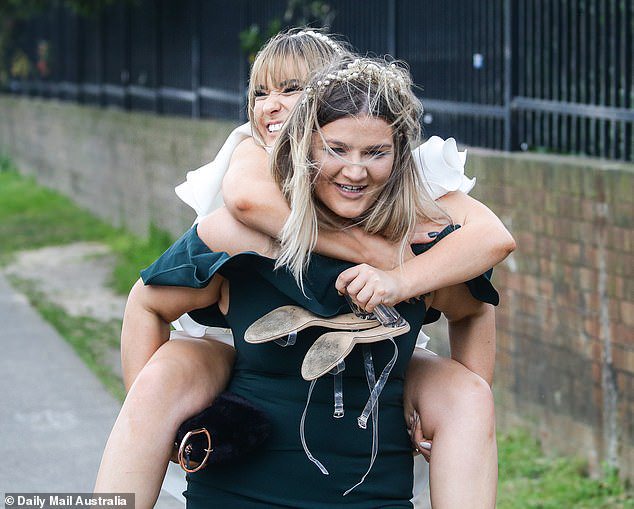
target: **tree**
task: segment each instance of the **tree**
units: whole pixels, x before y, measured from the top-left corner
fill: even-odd
[[[11,48],[14,38],[16,25],[21,21],[27,20],[44,12],[52,7],[63,6],[83,16],[94,16],[106,7],[117,2],[126,2],[131,3],[135,0],[14,0],[0,0],[0,84],[4,84],[8,80],[9,60]],[[18,59],[18,67],[24,71],[31,66],[25,53],[22,51],[11,56],[13,60]]]

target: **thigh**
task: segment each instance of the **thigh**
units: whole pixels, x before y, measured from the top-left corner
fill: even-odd
[[[200,410],[209,404],[214,397],[225,388],[229,380],[235,357],[235,349],[225,343],[207,337],[203,338],[195,338],[187,336],[179,331],[156,351],[141,373],[146,380],[146,385],[154,386],[156,391],[163,391],[163,395],[169,398],[171,394],[183,405]]]

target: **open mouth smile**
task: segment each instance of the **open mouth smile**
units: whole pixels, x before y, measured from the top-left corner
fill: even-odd
[[[367,188],[367,185],[359,186],[347,185],[341,184],[334,182],[334,183],[338,188],[347,193],[360,193]]]
[[[278,132],[281,130],[283,123],[281,122],[277,123],[272,123],[267,125],[266,127],[268,132],[271,133]]]

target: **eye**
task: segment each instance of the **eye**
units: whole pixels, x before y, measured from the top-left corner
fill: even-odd
[[[378,158],[386,156],[390,154],[390,152],[385,150],[373,150],[366,152],[369,156],[374,158]]]
[[[282,90],[282,93],[285,94],[289,95],[303,91],[303,87],[302,87],[298,85],[289,85]]]
[[[256,100],[260,99],[265,98],[268,96],[268,92],[264,90],[257,90],[254,92],[254,96]]]
[[[324,151],[331,153],[334,153],[338,155],[344,155],[346,152],[345,148],[339,147],[334,147],[326,146],[325,148],[324,146]]]

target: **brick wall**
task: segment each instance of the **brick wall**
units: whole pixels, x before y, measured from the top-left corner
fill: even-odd
[[[588,460],[593,472],[598,473],[602,462],[618,466],[625,477],[634,477],[634,166],[574,157],[528,154],[507,154],[471,149],[468,158],[468,173],[479,178],[474,195],[494,210],[514,234],[518,244],[517,251],[495,270],[494,280],[501,293],[501,304],[497,312],[498,344],[495,387],[499,428],[506,429],[519,424],[529,427],[541,439],[545,450],[579,456]],[[444,339],[443,326],[433,328],[433,338]]]
[[[602,460],[619,467],[624,476],[634,479],[634,209],[634,166],[572,157],[529,154],[508,154],[470,149],[467,173],[478,177],[475,194],[501,217],[518,241],[517,251],[495,271],[495,281],[503,299],[498,311],[498,359],[495,385],[500,429],[520,424],[528,427],[543,440],[544,450],[585,457],[597,473]],[[151,221],[177,235],[192,222],[192,212],[175,197],[172,187],[182,181],[185,169],[194,168],[211,159],[232,126],[227,123],[178,119],[97,109],[49,101],[35,101],[0,96],[0,152],[11,156],[22,170],[36,175],[39,181],[72,196],[77,202],[114,222],[144,233]],[[432,348],[444,351],[442,325],[434,327]]]

